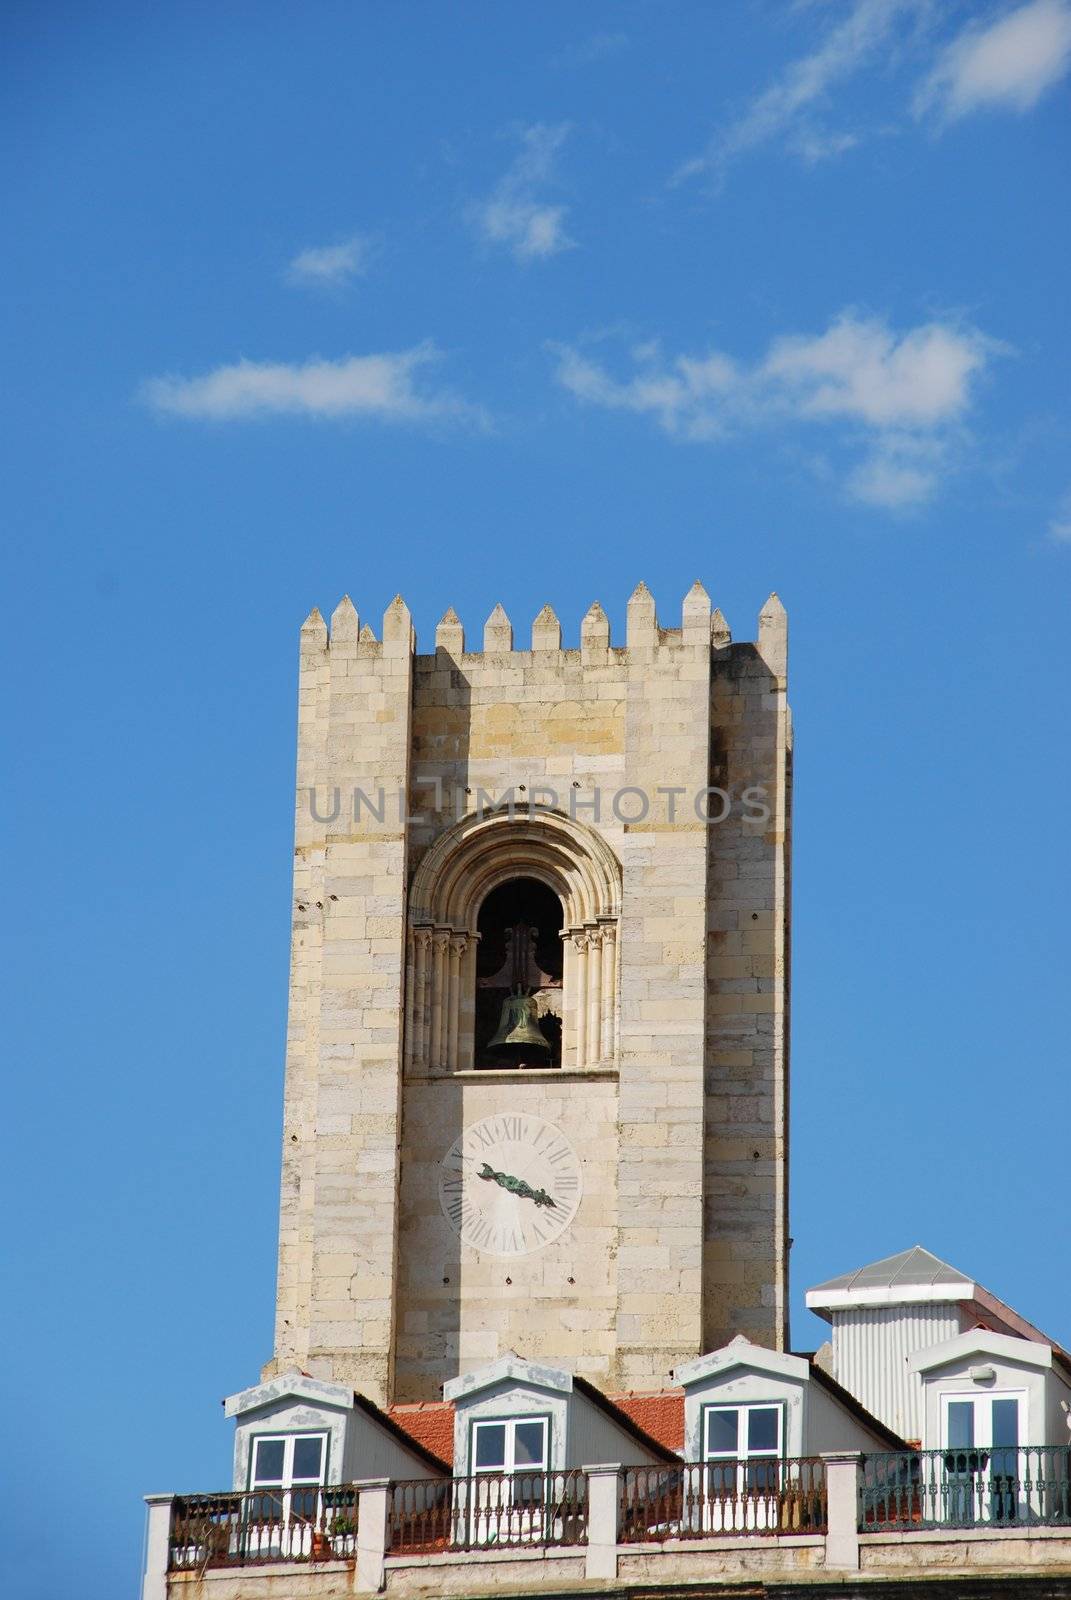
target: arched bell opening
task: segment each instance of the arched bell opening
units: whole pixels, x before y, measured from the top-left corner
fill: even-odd
[[[617,1057],[618,927],[621,899],[621,867],[604,838],[575,820],[550,811],[525,820],[503,813],[465,817],[435,840],[416,867],[410,891],[405,1030],[405,1071],[415,1074],[463,1071],[509,1065],[512,1051],[496,1048],[520,1030],[512,1046],[513,1064],[527,1068],[553,1064],[572,1071],[614,1066]],[[506,964],[507,932],[522,923],[535,930],[535,963],[539,973],[503,1018],[503,1001],[510,993],[500,978],[494,1003],[485,993],[497,985],[478,982],[501,974]],[[552,1045],[546,1060],[540,1047],[541,1037]],[[521,949],[513,933],[509,950]]]
[[[533,877],[516,877],[498,885],[485,896],[477,916],[478,939],[474,1004],[474,1066],[478,1069],[518,1067],[558,1069],[562,1063],[564,909],[560,898],[549,886]]]

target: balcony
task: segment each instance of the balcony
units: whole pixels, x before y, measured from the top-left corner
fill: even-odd
[[[762,1574],[805,1586],[820,1572],[862,1572],[874,1580],[923,1582],[959,1570],[1036,1570],[1071,1566],[1071,1448],[1034,1446],[991,1450],[827,1454],[823,1457],[627,1467],[611,1464],[558,1472],[517,1472],[406,1481],[373,1480],[331,1487],[151,1498],[144,1600],[240,1600],[256,1570],[257,1595],[267,1600],[291,1600],[298,1568],[302,1597],[319,1600],[358,1590],[408,1596],[424,1591],[507,1594],[594,1580],[655,1584]]]
[[[864,1462],[860,1495],[860,1527],[862,1531],[891,1530],[990,1529],[1032,1527],[1071,1527],[1071,1446],[997,1446],[989,1448],[976,1447],[869,1455]]]

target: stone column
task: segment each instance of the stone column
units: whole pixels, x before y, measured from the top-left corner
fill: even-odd
[[[172,1508],[174,1496],[170,1494],[145,1495],[145,1500],[148,1507],[145,1560],[145,1566],[142,1588],[142,1600],[167,1600],[167,1576]]]
[[[385,1559],[387,1550],[390,1479],[361,1480],[356,1486],[358,1493],[358,1514],[357,1553],[353,1587],[355,1593],[382,1592],[385,1582]]]
[[[451,937],[448,957],[449,974],[448,1026],[446,1044],[446,1065],[451,1072],[458,1071],[458,1054],[460,1013],[461,979],[464,966],[464,956],[467,939],[466,935],[454,933]]]
[[[587,1579],[616,1581],[619,1503],[619,1477],[621,1469],[619,1464],[601,1464],[584,1468],[587,1478],[587,1514],[588,1518],[585,1575]]]
[[[445,1008],[448,1000],[447,981],[450,935],[438,929],[433,936],[432,978],[431,991],[431,1039],[429,1055],[429,1066],[433,1071],[445,1063]]]
[[[858,1530],[859,1484],[862,1455],[860,1451],[824,1452],[821,1458],[825,1466],[828,1514],[825,1568],[859,1571],[859,1535]]]
[[[601,1058],[602,1006],[602,934],[600,929],[589,934],[588,984],[587,1065],[598,1065]]]
[[[427,937],[423,929],[414,929],[412,937],[413,949],[412,1039],[408,1046],[413,1068],[419,1072],[426,1068],[426,1056],[424,1044],[425,1005],[424,1001]]]
[[[601,926],[602,942],[601,1024],[602,1036],[600,1054],[603,1064],[612,1065],[615,1057],[614,1037],[616,1012],[616,925],[609,921]]]
[[[576,1063],[576,1039],[577,949],[574,935],[564,929],[560,935],[563,950],[562,1031],[562,1067],[570,1067]]]
[[[475,1005],[477,966],[477,950],[479,934],[465,936],[466,942],[462,957],[461,978],[461,991],[459,1005],[458,1057],[458,1069],[464,1071],[474,1069]]]
[[[576,980],[576,1067],[581,1070],[586,1066],[587,1052],[588,993],[588,940],[586,935],[581,933],[575,936],[576,958],[574,965]]]

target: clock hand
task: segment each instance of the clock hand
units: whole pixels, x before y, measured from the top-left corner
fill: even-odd
[[[508,1192],[512,1193],[521,1198],[530,1198],[537,1207],[554,1207],[555,1203],[545,1189],[534,1190],[526,1181],[508,1173],[493,1170],[488,1163],[484,1162],[477,1176],[486,1181],[493,1181]]]

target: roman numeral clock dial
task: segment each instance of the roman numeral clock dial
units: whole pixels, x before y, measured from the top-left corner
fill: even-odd
[[[468,1125],[440,1163],[439,1196],[444,1215],[463,1240],[478,1251],[502,1257],[518,1256],[543,1248],[559,1238],[574,1220],[582,1196],[582,1168],[577,1154],[561,1130],[539,1118],[503,1112]]]

